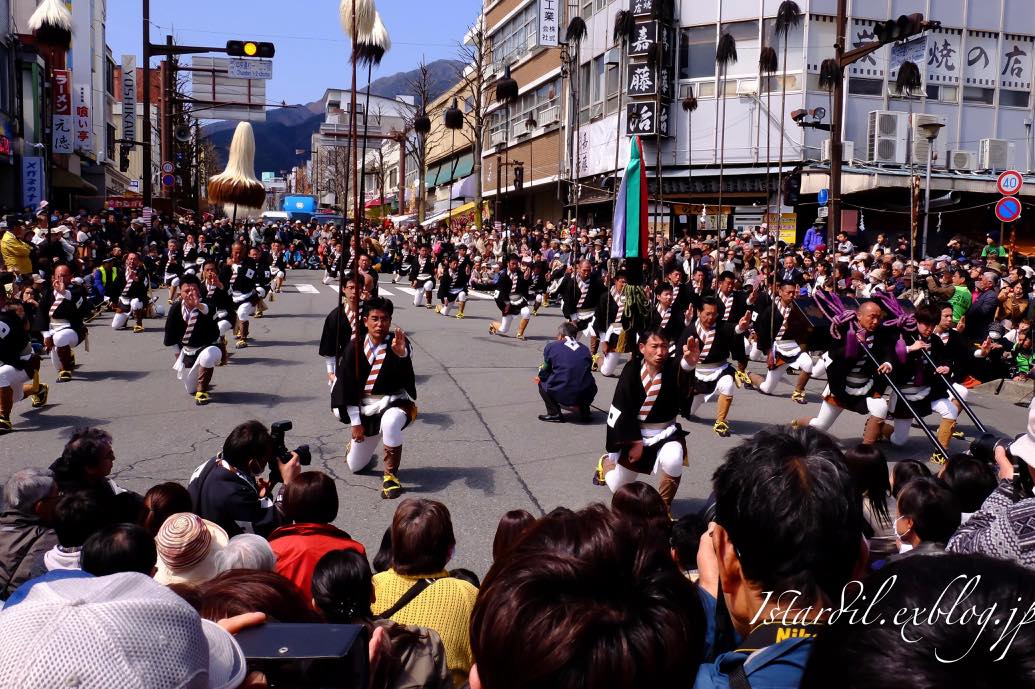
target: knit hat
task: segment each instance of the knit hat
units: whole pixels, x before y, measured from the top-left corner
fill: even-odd
[[[0,686],[27,689],[59,687],[141,689],[233,689],[244,680],[247,668],[243,652],[232,636],[214,623],[200,618],[197,612],[180,597],[141,573],[121,573],[103,577],[65,579],[35,584],[22,601],[0,611],[0,623],[4,636],[4,653],[0,655]]]
[[[216,555],[227,545],[229,539],[225,531],[217,525],[191,513],[179,513],[169,516],[159,530],[155,540],[158,558],[155,580],[162,584],[183,583],[203,583],[219,574]]]
[[[1027,432],[1011,444],[1009,449],[1014,456],[1018,457],[1030,466],[1035,467],[1035,400],[1034,398],[1029,406]]]

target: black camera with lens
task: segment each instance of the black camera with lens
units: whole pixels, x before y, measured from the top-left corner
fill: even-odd
[[[1013,483],[1014,493],[1017,498],[1031,497],[1035,486],[1035,481],[1024,463],[1010,452],[1010,446],[1015,439],[999,437],[991,433],[984,433],[973,440],[970,449],[971,455],[989,464],[994,472],[998,473],[998,466],[995,459],[995,451],[997,447],[1004,447],[1013,467],[1014,477]]]
[[[290,462],[292,451],[288,450],[285,441],[286,432],[292,430],[293,426],[292,421],[279,421],[271,424],[271,433],[274,443],[274,461],[270,461],[269,472],[269,481],[271,485],[283,482],[280,470],[280,463]],[[304,444],[295,448],[294,452],[299,455],[299,463],[303,466],[310,466],[312,457],[309,445]]]

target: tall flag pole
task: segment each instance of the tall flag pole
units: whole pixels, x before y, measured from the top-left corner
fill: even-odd
[[[637,136],[631,141],[630,159],[621,182],[614,212],[611,254],[612,258],[646,258],[648,253],[647,229],[648,223],[648,191],[645,167],[643,163],[643,150],[641,138]]]

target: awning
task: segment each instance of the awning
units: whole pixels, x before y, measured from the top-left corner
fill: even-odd
[[[452,188],[450,193],[453,200],[464,200],[476,197],[476,188],[477,178],[472,174],[453,183]]]
[[[97,193],[97,188],[92,184],[86,181],[81,177],[62,168],[55,166],[52,170],[52,186],[56,188],[80,192]]]
[[[443,161],[429,166],[428,171],[427,182],[429,187],[444,185],[468,177],[472,173],[474,166],[474,158],[473,153],[467,153],[457,158]]]
[[[446,219],[455,217],[473,211],[477,205],[477,201],[473,201],[459,206],[454,207],[451,211],[448,209],[435,215],[425,219],[425,225],[441,221]]]
[[[429,188],[436,186],[438,177],[442,169],[443,165],[440,164],[436,165],[432,165],[428,167],[426,178],[426,186]]]
[[[891,188],[910,188],[910,174],[909,169],[875,168],[842,168],[842,195],[867,191]],[[996,187],[996,176],[983,174],[934,172],[931,179],[931,191],[949,191],[968,192],[998,195]],[[825,168],[813,168],[803,170],[801,190],[802,195],[817,194],[821,189],[829,188],[829,170]],[[1018,195],[1022,196],[1035,195],[1035,180],[1029,176]],[[918,168],[918,175],[925,175],[925,168]]]

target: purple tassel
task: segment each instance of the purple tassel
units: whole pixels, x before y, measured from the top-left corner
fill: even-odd
[[[904,364],[907,360],[907,346],[904,338],[900,335],[895,347],[896,358],[900,364]]]

